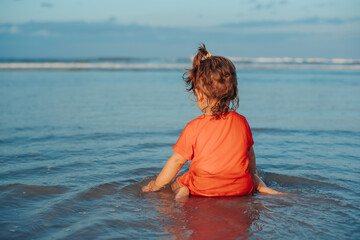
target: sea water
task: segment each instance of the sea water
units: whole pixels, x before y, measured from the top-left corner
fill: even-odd
[[[318,69],[239,69],[238,74],[240,105],[237,111],[248,119],[253,133],[258,169],[266,184],[279,191],[286,192],[288,196],[275,196],[256,194],[249,196],[216,198],[190,197],[186,203],[180,204],[174,201],[174,195],[168,187],[159,192],[143,194],[140,187],[155,178],[172,152],[173,146],[187,122],[201,114],[191,96],[186,92],[182,78],[183,69],[148,69],[57,71],[32,70],[28,71],[0,71],[0,239],[247,239],[360,239],[360,70]]]

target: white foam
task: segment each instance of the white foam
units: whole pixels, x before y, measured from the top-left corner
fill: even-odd
[[[292,69],[297,70],[295,69],[302,70],[317,70],[315,69],[322,70],[360,70],[360,64],[358,65],[325,65],[305,64],[246,64],[248,65],[242,64],[235,64],[235,65],[238,70],[241,69],[273,69],[284,70],[288,69],[290,70]]]
[[[0,63],[0,69],[18,70],[25,69],[47,69],[52,70],[50,69],[57,70],[73,70],[104,69],[183,69],[189,67],[188,65],[176,64],[145,64],[141,63],[137,64],[115,63],[72,63],[58,62],[54,63],[50,62],[48,63]]]
[[[323,58],[292,58],[288,57],[274,58],[261,57],[257,58],[235,57],[229,57],[230,60],[234,62],[245,63],[272,63],[277,64],[282,63],[287,64],[294,63],[301,64],[305,63],[312,64],[360,64],[360,59],[351,59],[335,58],[331,59]]]

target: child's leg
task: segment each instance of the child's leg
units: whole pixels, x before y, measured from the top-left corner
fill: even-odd
[[[175,200],[178,201],[186,201],[189,197],[189,193],[190,193],[188,188],[184,186],[180,188],[176,191]]]
[[[175,200],[179,201],[186,200],[189,196],[190,192],[188,188],[185,186],[183,186],[179,183],[177,177],[176,180],[172,183],[171,187],[173,191],[176,195],[175,196]]]

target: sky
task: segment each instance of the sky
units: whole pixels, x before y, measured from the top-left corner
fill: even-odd
[[[203,42],[220,55],[250,57],[283,57],[360,58],[360,0],[240,0],[208,1],[140,0],[129,1],[121,0],[0,0],[0,58],[52,58],[61,57],[65,58],[84,57],[186,57],[194,54],[198,44]]]

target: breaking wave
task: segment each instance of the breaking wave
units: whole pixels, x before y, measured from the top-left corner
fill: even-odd
[[[189,68],[193,57],[187,58],[173,58],[169,59],[159,58],[93,58],[71,59],[0,59],[0,70],[172,70]],[[314,69],[337,70],[360,70],[360,59],[352,59],[334,58],[330,59],[322,58],[291,58],[287,57],[279,58],[271,58],[261,57],[257,58],[235,57],[229,57],[229,59],[233,61],[238,69]]]

